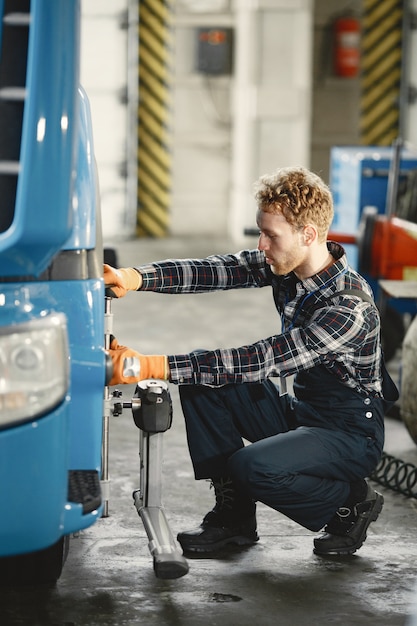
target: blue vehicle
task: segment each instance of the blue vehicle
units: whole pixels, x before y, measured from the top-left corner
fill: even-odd
[[[100,484],[102,459],[103,395],[106,377],[106,356],[104,348],[104,293],[98,192],[88,100],[79,85],[80,9],[79,0],[0,0],[0,581],[8,583],[50,583],[59,578],[66,556],[70,534],[91,525],[103,514]]]

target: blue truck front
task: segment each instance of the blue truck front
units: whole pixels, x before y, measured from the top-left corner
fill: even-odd
[[[103,393],[105,381],[104,322],[104,288],[102,278],[102,254],[97,185],[88,101],[79,86],[80,8],[78,0],[0,0],[0,312],[0,569],[21,555],[35,563],[44,563],[38,556],[49,552],[53,554],[52,573],[45,572],[45,580],[59,577],[63,541],[70,533],[91,525],[100,515],[102,510],[100,488]],[[50,552],[59,544],[59,552]],[[39,581],[35,566],[33,575]]]

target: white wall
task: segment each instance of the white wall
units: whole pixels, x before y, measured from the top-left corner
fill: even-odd
[[[177,0],[174,19],[175,61],[173,123],[173,180],[170,230],[173,235],[191,235],[195,233],[217,236],[232,232],[240,236],[244,226],[252,226],[252,183],[261,173],[289,163],[308,163],[309,141],[309,91],[311,31],[308,20],[312,0],[206,0]],[[128,111],[120,101],[120,93],[127,85],[127,31],[120,28],[121,14],[137,0],[82,0],[81,80],[91,102],[96,154],[100,179],[104,240],[134,234],[135,211],[128,199],[125,179],[119,174],[127,158],[128,142],[133,132],[128,126]],[[208,77],[195,71],[196,27],[207,26],[233,26],[238,39],[234,73],[230,76]],[[248,25],[248,16],[253,23]]]
[[[292,165],[310,166],[312,44],[313,4],[312,0],[259,0],[256,4],[245,0],[235,0],[236,66],[232,82],[233,96],[233,120],[232,135],[233,139],[230,208],[228,233],[236,239],[241,238],[245,228],[255,226],[255,204],[253,196],[253,183],[260,175],[271,172],[280,167]]]
[[[81,43],[81,82],[87,93],[91,107],[96,159],[99,173],[103,222],[103,236],[105,241],[117,236],[124,236],[133,230],[126,203],[126,180],[121,173],[126,162],[127,128],[127,107],[121,101],[121,95],[127,84],[127,30],[121,28],[122,15],[127,9],[128,0],[82,0]]]
[[[322,75],[320,64],[323,51],[323,33],[330,16],[339,10],[341,0],[175,0],[173,22],[174,60],[172,132],[172,198],[169,229],[173,235],[241,236],[244,227],[253,225],[253,183],[259,175],[283,165],[304,164],[328,177],[329,150],[332,145],[358,143],[359,92],[357,80],[347,81]],[[135,189],[127,189],[126,180],[120,173],[127,160],[135,174],[135,162],[128,150],[136,140],[131,117],[125,105],[120,102],[120,92],[127,87],[129,73],[135,72],[136,53],[127,60],[127,31],[120,28],[121,14],[137,4],[137,0],[82,0],[82,29],[81,78],[91,101],[96,154],[99,169],[105,242],[118,237],[133,236],[135,229]],[[235,67],[231,76],[204,76],[195,70],[196,30],[198,26],[234,27],[235,33]],[[407,109],[405,138],[417,146],[417,103]],[[417,33],[412,31],[410,60],[417,58]],[[411,62],[410,83],[417,87],[417,63]],[[360,10],[361,0],[352,0],[351,5]],[[410,1],[417,12],[417,0]]]
[[[231,80],[229,76],[206,76],[196,72],[196,28],[207,26],[227,27],[233,25],[233,17],[227,2],[213,2],[211,11],[200,11],[209,8],[210,2],[199,3],[191,0],[178,0],[176,4],[174,35],[175,58],[173,120],[173,180],[171,218],[171,231],[175,234],[188,234],[196,232],[209,235],[226,232],[229,209],[229,196],[231,173],[231,132],[233,121],[231,102]]]
[[[253,183],[261,174],[272,171],[280,166],[298,164],[309,165],[311,101],[312,32],[313,0],[239,0],[209,3],[196,0],[177,0],[174,30],[176,56],[175,63],[173,130],[173,187],[171,229],[173,234],[191,234],[195,232],[210,235],[227,234],[241,240],[244,228],[254,225]],[[195,68],[196,28],[201,27],[233,27],[235,39],[234,71],[231,76],[208,76],[198,73]]]

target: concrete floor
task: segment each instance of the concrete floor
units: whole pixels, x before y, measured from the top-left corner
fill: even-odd
[[[385,499],[385,506],[379,520],[371,525],[365,545],[351,558],[321,558],[312,553],[313,534],[263,505],[258,507],[259,544],[241,551],[231,551],[221,559],[189,558],[190,572],[177,580],[160,580],[155,577],[145,531],[133,505],[131,494],[138,485],[138,433],[129,411],[125,410],[123,416],[111,418],[110,443],[111,494],[108,517],[71,539],[70,553],[62,575],[55,588],[0,589],[0,626],[133,626],[137,624],[165,626],[253,626],[322,626],[326,624],[396,626],[415,626],[412,604],[416,598],[417,520],[417,500],[378,486]],[[134,347],[145,353],[181,353],[199,347],[237,346],[273,332],[277,320],[269,290],[248,290],[195,296],[163,296],[156,294],[134,294],[113,303],[114,331],[120,343]],[[164,437],[164,504],[173,533],[196,526],[213,503],[213,494],[207,482],[194,482],[176,387],[170,386],[175,410],[173,425]],[[168,257],[204,256],[208,253],[233,251],[236,247],[227,242],[169,240],[116,243],[120,265],[130,265]],[[417,448],[401,422],[387,418],[386,452],[417,465]],[[123,392],[125,402],[131,397],[134,388],[128,385]]]

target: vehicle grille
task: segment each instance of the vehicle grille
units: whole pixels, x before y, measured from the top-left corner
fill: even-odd
[[[0,40],[1,46],[0,55],[0,233],[6,231],[13,222],[18,178],[20,167],[19,163],[24,107],[26,92],[26,75],[30,19],[30,0],[5,0],[1,27]]]
[[[101,490],[98,472],[94,470],[70,470],[68,474],[68,500],[71,502],[78,503],[83,505],[83,515],[91,512],[99,507],[101,503]]]

